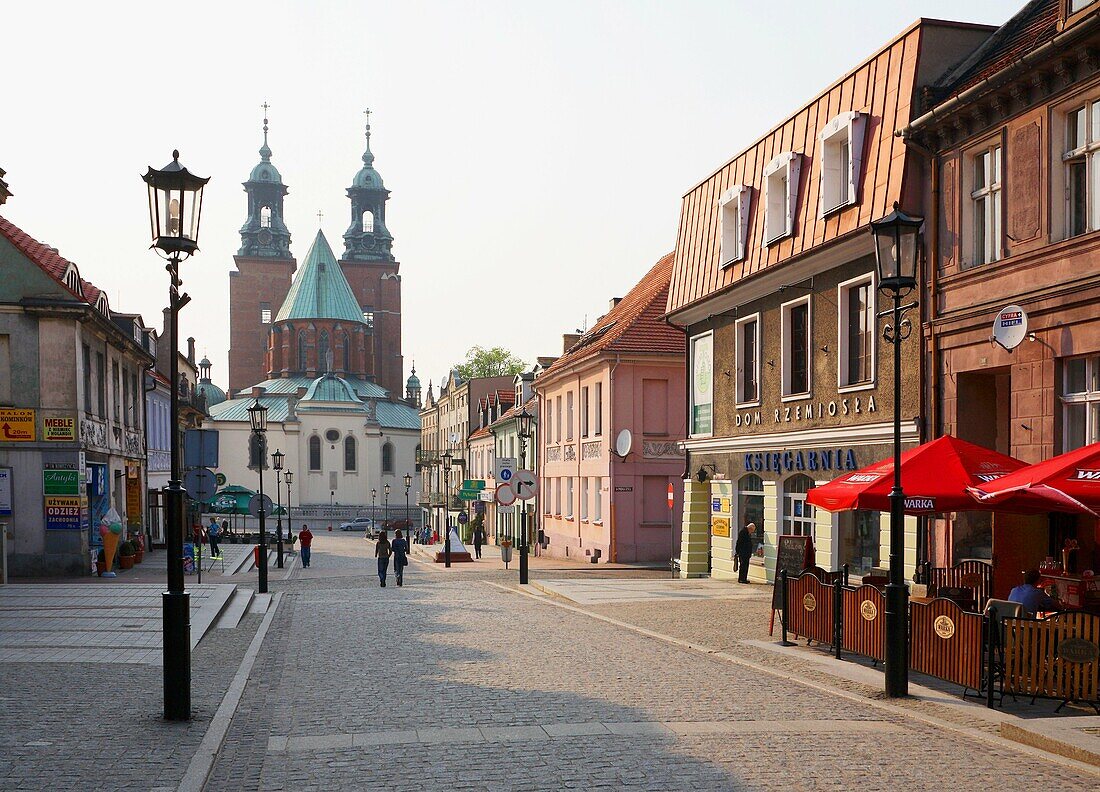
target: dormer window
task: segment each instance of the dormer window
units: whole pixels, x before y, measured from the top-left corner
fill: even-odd
[[[66,285],[70,290],[79,295],[82,293],[80,278],[75,266],[70,264],[65,274],[64,280]]]
[[[720,266],[725,267],[744,258],[745,254],[751,193],[751,187],[739,185],[731,188],[724,193],[719,201],[720,209],[721,243]]]
[[[856,203],[862,156],[865,115],[851,110],[834,117],[819,134],[821,152],[820,193],[820,215],[824,216],[836,210]]]
[[[774,158],[764,169],[766,210],[765,215],[765,247],[793,234],[794,216],[797,203],[801,155],[793,152],[786,152]]]
[[[105,315],[109,316],[110,312],[108,302],[105,293],[101,293],[97,299],[95,308]]]

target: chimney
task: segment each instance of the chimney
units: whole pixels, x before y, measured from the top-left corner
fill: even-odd
[[[187,357],[188,361],[191,365],[195,365],[196,360],[195,341],[195,337],[189,337],[187,340],[187,350],[188,348]]]
[[[616,297],[610,299],[609,306],[609,310],[612,310],[622,301],[623,297]]]
[[[563,354],[568,352],[580,339],[582,335],[578,333],[568,333],[563,335]]]

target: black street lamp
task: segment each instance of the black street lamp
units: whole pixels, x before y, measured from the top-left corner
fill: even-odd
[[[405,490],[406,505],[405,520],[408,523],[407,528],[407,538],[410,549],[412,542],[411,536],[412,522],[410,516],[410,492],[412,481],[412,474],[406,473],[403,478]]]
[[[277,567],[281,569],[284,567],[284,552],[282,526],[281,479],[282,468],[285,455],[278,449],[272,455],[273,468],[276,472],[277,476],[277,501],[278,505],[276,513],[277,517]]]
[[[384,493],[384,525],[389,522],[388,507],[388,500],[391,488],[390,484],[385,484],[383,489]]]
[[[371,494],[371,517],[372,525],[376,520],[376,505],[377,489],[372,487]]]
[[[443,528],[445,533],[444,550],[445,567],[449,568],[451,565],[450,555],[451,551],[450,528],[450,473],[453,457],[452,452],[448,449],[442,456],[442,461],[444,472],[444,523]]]
[[[527,525],[527,508],[526,501],[521,501],[521,538],[519,564],[519,584],[527,584],[529,580],[528,562],[529,540]],[[526,410],[525,404],[520,413],[516,416],[520,450],[520,469],[526,469],[526,452],[527,442],[531,438],[533,415]]]
[[[190,623],[189,594],[185,588],[183,567],[184,507],[184,491],[182,487],[179,428],[178,313],[190,300],[189,295],[180,293],[179,263],[197,251],[203,189],[209,179],[194,175],[179,163],[179,151],[173,151],[173,161],[162,170],[148,169],[142,180],[147,183],[152,242],[151,247],[167,260],[166,268],[170,275],[169,374],[173,392],[170,404],[170,478],[165,494],[167,515],[166,534],[167,578],[168,590],[162,594],[164,718],[170,720],[190,720],[191,714]]]
[[[292,530],[292,527],[290,514],[291,506],[291,486],[293,474],[291,470],[285,470],[283,477],[286,485],[287,493],[287,501],[286,505],[287,519],[287,528],[288,538]]]
[[[258,511],[259,527],[259,545],[258,588],[260,594],[268,593],[267,545],[266,540],[266,512],[264,500],[263,475],[266,453],[267,408],[256,399],[248,411],[256,452],[256,463],[259,479],[259,507]]]
[[[903,306],[900,301],[916,288],[919,254],[919,232],[924,218],[911,216],[901,212],[896,201],[894,211],[885,217],[870,224],[874,239],[880,291],[892,298],[892,309],[878,313],[879,317],[891,316],[891,322],[883,327],[883,336],[893,347],[893,446],[894,482],[890,494],[890,525],[889,580],[885,592],[886,613],[885,682],[886,694],[890,697],[903,697],[908,695],[907,619],[908,593],[903,576],[904,538],[904,496],[901,477],[901,344],[912,333],[912,324],[902,315],[917,305],[916,300]]]

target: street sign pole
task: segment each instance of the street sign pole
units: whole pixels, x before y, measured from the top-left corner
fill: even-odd
[[[667,492],[667,500],[670,516],[670,570],[673,578],[676,578],[675,557],[675,531],[676,529],[673,510],[674,504],[674,484],[669,482]]]

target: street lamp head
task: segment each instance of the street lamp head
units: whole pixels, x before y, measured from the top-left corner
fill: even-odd
[[[373,500],[376,497],[377,493],[377,489],[372,487],[371,494]]]
[[[203,188],[210,179],[194,175],[179,163],[179,151],[173,151],[173,161],[159,171],[150,166],[142,179],[147,183],[152,241],[152,246],[167,257],[174,256],[188,257],[198,249],[198,238]]]
[[[268,408],[262,404],[256,399],[251,407],[247,409],[251,426],[252,432],[262,433],[266,432],[267,426],[267,416]]]
[[[272,455],[273,470],[281,471],[285,455],[281,450],[277,449]]]
[[[388,483],[384,485],[384,494],[388,496],[392,487]]]
[[[406,490],[410,490],[412,482],[412,478],[411,474],[406,473],[403,478]]]
[[[284,473],[284,477],[285,481],[288,485],[292,483],[292,478],[293,474],[291,470],[286,470]]]
[[[707,473],[704,467],[700,467],[696,475],[698,481],[702,483],[707,480]]]
[[[449,471],[452,465],[453,457],[452,453],[448,450],[443,454],[441,458],[444,469]]]
[[[893,211],[886,216],[870,223],[875,245],[875,251],[880,290],[897,294],[910,291],[916,286],[916,277],[919,254],[919,231],[924,222],[923,217],[911,216],[901,211],[896,201]]]
[[[519,436],[526,439],[531,437],[531,428],[534,417],[531,413],[527,412],[526,405],[524,405],[516,416]]]

